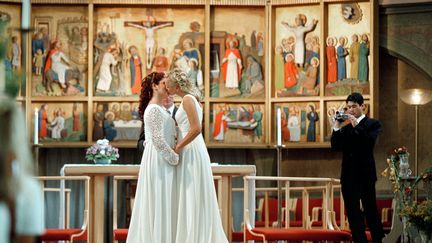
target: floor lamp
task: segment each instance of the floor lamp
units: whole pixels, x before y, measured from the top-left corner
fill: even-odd
[[[431,90],[423,89],[409,89],[402,91],[400,97],[403,102],[410,105],[414,105],[415,107],[415,160],[414,175],[418,177],[418,151],[419,129],[419,106],[429,103],[432,99],[432,92]],[[417,189],[415,192],[415,200],[417,200]]]

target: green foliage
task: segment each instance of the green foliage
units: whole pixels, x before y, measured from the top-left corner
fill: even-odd
[[[412,225],[416,227],[418,229],[425,232],[432,232],[432,200],[426,200],[421,203],[417,203],[415,202],[402,208],[400,215],[408,218],[408,222]]]

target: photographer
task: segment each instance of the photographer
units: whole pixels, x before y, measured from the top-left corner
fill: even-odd
[[[373,242],[381,242],[384,235],[381,222],[376,205],[376,198],[375,183],[377,179],[375,163],[373,152],[375,143],[378,136],[382,129],[381,123],[377,120],[366,117],[363,113],[364,107],[364,100],[362,95],[358,93],[351,93],[346,100],[346,105],[347,109],[345,113],[341,112],[334,118],[333,130],[331,140],[331,146],[333,150],[343,152],[342,166],[341,171],[341,182],[343,198],[345,203],[346,211],[354,242],[359,243],[367,242],[365,231],[364,215],[371,233]],[[364,212],[361,211],[360,200]]]

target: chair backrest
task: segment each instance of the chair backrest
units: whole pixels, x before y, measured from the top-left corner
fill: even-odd
[[[331,178],[319,178],[297,177],[282,177],[260,176],[244,176],[244,211],[246,215],[246,210],[250,210],[248,195],[249,185],[250,181],[279,181],[282,185],[283,189],[280,196],[284,195],[285,204],[289,205],[292,199],[291,195],[294,188],[289,186],[292,182],[296,183],[296,187],[298,187],[297,183],[301,182],[305,183],[309,183],[321,184],[321,186],[312,188],[305,186],[304,188],[323,191],[323,199],[315,199],[309,200],[308,195],[303,192],[303,203],[300,203],[300,200],[297,200],[296,209],[297,218],[302,218],[303,226],[305,226],[303,218],[303,215],[310,215],[313,207],[322,205],[323,211],[323,228],[327,228],[327,211],[331,208],[332,202],[333,185],[339,184],[339,180]],[[287,223],[291,220],[289,217],[289,210],[284,210],[285,217],[281,217],[286,219],[285,227],[289,228],[291,224]],[[248,228],[252,223],[247,221],[251,218],[244,215],[245,224]],[[277,203],[277,199],[269,200],[268,199],[269,205]],[[270,218],[274,218],[274,214],[272,214]],[[308,209],[303,212],[303,208]],[[274,212],[278,210],[270,210]],[[305,205],[304,202],[308,202]],[[263,216],[262,211],[261,214]],[[276,217],[277,219],[277,212]]]
[[[44,192],[48,193],[58,192],[60,197],[60,218],[64,219],[59,222],[60,224],[59,228],[69,228],[70,224],[70,210],[71,206],[70,201],[70,194],[72,193],[72,189],[65,186],[65,181],[80,181],[84,182],[84,202],[83,217],[83,221],[80,228],[84,231],[88,230],[89,211],[90,199],[90,177],[86,176],[41,176],[36,178],[40,183],[42,187]],[[59,181],[59,187],[57,188],[51,186],[47,187],[45,183],[53,181]]]
[[[113,179],[113,230],[117,229],[118,227],[118,185],[119,181],[123,181],[127,180],[129,181],[134,180],[135,182],[138,178],[138,176],[134,176],[114,176]],[[130,204],[131,210],[133,207],[133,202],[131,202],[131,206]]]
[[[63,189],[61,188],[43,187],[43,192],[46,193],[51,193],[49,192],[56,193],[61,193],[65,194],[63,196],[65,199],[65,207],[64,216],[65,214],[64,220],[64,224],[66,228],[69,228],[70,226],[70,199],[71,189],[67,188]]]

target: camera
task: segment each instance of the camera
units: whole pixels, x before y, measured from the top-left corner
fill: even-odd
[[[346,114],[344,110],[340,111],[336,111],[335,118],[336,121],[343,122],[348,119],[348,115]]]

